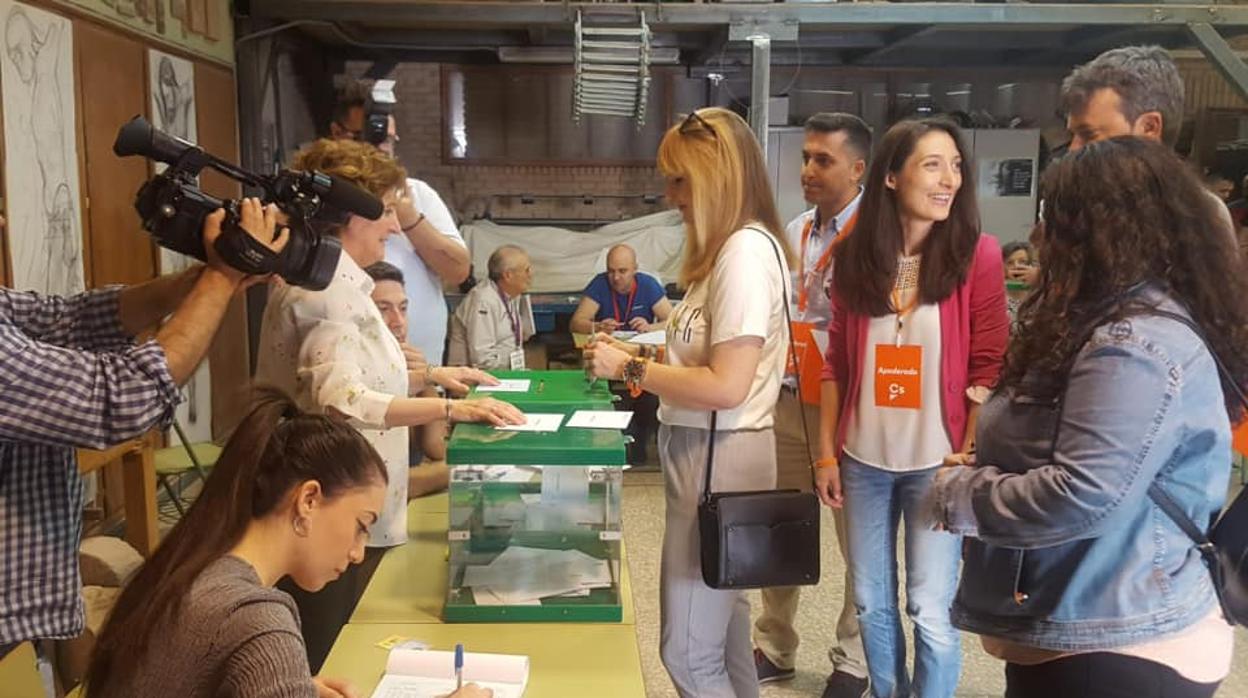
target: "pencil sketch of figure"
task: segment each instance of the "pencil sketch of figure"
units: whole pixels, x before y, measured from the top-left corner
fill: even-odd
[[[67,127],[62,98],[71,92],[63,89],[59,79],[62,35],[58,24],[50,23],[41,31],[21,6],[13,6],[6,19],[6,54],[22,84],[14,88],[28,92],[30,109],[25,131],[33,140],[35,159],[38,171],[44,230],[42,258],[46,261],[44,288],[48,293],[72,293],[81,289],[81,242],[77,237],[75,227],[75,207],[68,179],[71,172],[71,158],[66,148]]]
[[[47,280],[47,288],[76,290],[83,287],[80,271],[82,264],[80,257],[80,248],[75,239],[72,204],[69,187],[61,182],[54,193],[53,207],[49,214],[45,240],[46,255],[44,273]]]
[[[195,136],[191,132],[191,111],[194,105],[193,85],[190,80],[179,77],[172,60],[169,56],[161,56],[158,66],[158,81],[153,95],[156,103],[157,127],[173,136],[192,142]]]

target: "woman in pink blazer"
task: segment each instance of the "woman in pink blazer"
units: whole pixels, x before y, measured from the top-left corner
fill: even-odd
[[[956,125],[941,120],[901,121],[885,134],[870,171],[855,233],[846,238],[837,254],[828,348],[823,377],[820,459],[816,474],[817,492],[826,505],[845,508],[849,562],[872,690],[874,696],[914,695],[923,698],[948,698],[954,694],[960,671],[960,641],[948,613],[956,587],[960,539],[936,530],[922,503],[937,470],[945,462],[965,462],[973,450],[974,422],[979,406],[998,377],[1009,332],[1000,248],[995,239],[980,232],[972,169]],[[898,607],[897,534],[902,516],[905,520],[906,608],[915,630],[915,669],[912,679],[906,669],[906,651]]]

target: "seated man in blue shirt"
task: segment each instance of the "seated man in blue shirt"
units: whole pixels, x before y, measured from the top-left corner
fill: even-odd
[[[585,289],[581,300],[569,323],[569,328],[573,333],[613,332],[617,330],[643,332],[662,329],[673,308],[658,280],[648,274],[638,274],[636,254],[631,247],[621,244],[610,249],[607,256],[607,271],[596,276]],[[626,432],[634,441],[627,446],[627,461],[633,465],[644,465],[647,459],[647,446],[657,428],[658,398],[650,393],[644,393],[636,399],[617,384],[613,390],[620,398],[615,409],[634,412],[633,418]]]
[[[612,332],[617,330],[643,332],[660,329],[673,309],[659,281],[648,274],[639,274],[636,253],[630,246],[621,244],[610,249],[607,258],[607,271],[596,275],[584,291],[582,298],[570,321],[570,330],[575,333]]]

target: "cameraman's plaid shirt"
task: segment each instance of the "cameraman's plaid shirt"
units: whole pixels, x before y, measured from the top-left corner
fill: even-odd
[[[0,288],[0,646],[31,639],[61,639],[74,637],[82,632],[84,616],[80,590],[78,547],[81,533],[82,485],[77,466],[74,448],[103,448],[134,438],[169,420],[179,399],[162,348],[153,341],[135,346],[118,319],[119,286],[61,299]]]

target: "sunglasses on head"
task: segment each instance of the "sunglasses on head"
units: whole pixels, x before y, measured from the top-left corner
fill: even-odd
[[[681,123],[678,129],[679,134],[686,135],[696,132],[699,127],[710,133],[713,138],[718,138],[718,134],[709,122],[698,114],[696,110],[690,112],[687,116]]]

